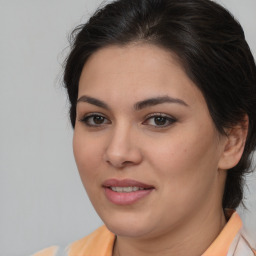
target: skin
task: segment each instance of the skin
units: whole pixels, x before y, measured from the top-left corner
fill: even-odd
[[[221,204],[226,176],[226,169],[231,168],[239,161],[244,144],[243,133],[230,131],[230,136],[222,136],[217,132],[209,113],[205,100],[201,92],[188,77],[173,54],[156,46],[144,44],[134,44],[123,47],[115,46],[104,48],[93,54],[85,64],[80,78],[77,108],[77,118],[75,126],[73,144],[75,158],[82,181],[94,208],[107,226],[117,237],[113,254],[122,256],[165,255],[188,256],[197,256],[202,254],[217,236],[226,222]],[[131,205],[115,205],[106,198],[102,184],[106,180],[111,178],[122,179],[132,179],[154,186],[154,190],[146,197]],[[166,96],[181,100],[186,104],[166,102],[152,106],[145,106],[139,110],[133,109],[136,103],[144,99]],[[97,106],[92,102],[81,101],[82,96],[88,96],[99,100],[109,107]],[[103,117],[97,126],[94,118],[84,118],[92,113]],[[159,125],[153,115],[160,115],[164,115],[164,126]]]

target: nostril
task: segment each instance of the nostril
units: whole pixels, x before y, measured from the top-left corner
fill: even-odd
[[[140,163],[142,159],[142,155],[139,149],[135,147],[129,147],[131,148],[126,147],[120,148],[116,148],[112,146],[113,147],[108,147],[105,151],[103,157],[104,161],[110,165],[114,166],[118,168],[123,168],[127,166],[129,166],[136,165]]]
[[[128,166],[133,165],[135,164],[131,161],[117,162],[112,162],[114,161],[107,160],[106,162],[111,165],[113,165],[118,168],[122,168]]]
[[[130,165],[135,164],[131,161],[125,161],[121,164],[124,166],[125,165]]]

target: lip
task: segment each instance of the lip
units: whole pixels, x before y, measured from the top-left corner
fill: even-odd
[[[117,180],[119,179],[110,179],[105,181],[104,182],[102,186],[103,186],[106,198],[112,203],[118,205],[129,205],[133,204],[139,200],[140,200],[146,197],[155,189],[153,185],[143,183],[135,180],[129,179]],[[110,189],[110,187],[137,187],[145,189],[146,190],[141,190],[130,192],[116,192]]]

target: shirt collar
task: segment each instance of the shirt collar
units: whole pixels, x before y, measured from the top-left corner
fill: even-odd
[[[202,256],[216,256],[214,255],[222,256],[226,256],[228,252],[229,248],[232,243],[232,242],[242,227],[242,222],[240,217],[237,212],[233,210],[227,209],[229,210],[225,210],[226,215],[229,219],[229,220],[226,224],[221,232]]]
[[[112,253],[115,240],[115,235],[106,228],[106,226],[102,226],[88,236],[72,244],[69,249],[70,256],[85,255],[110,256],[112,256]],[[242,222],[240,217],[236,211],[232,210],[226,210],[225,212],[227,217],[229,220],[221,232],[202,256],[226,256],[228,252],[229,248],[237,234],[242,226]]]

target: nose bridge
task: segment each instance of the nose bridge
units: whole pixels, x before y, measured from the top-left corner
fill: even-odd
[[[132,144],[132,139],[131,132],[132,134],[132,129],[131,125],[126,123],[123,121],[124,122],[117,123],[113,129],[110,138],[109,142],[108,149],[114,154],[120,155],[126,152],[127,153],[128,152],[130,148],[130,144]]]
[[[111,164],[117,167],[122,167],[127,164],[136,164],[140,162],[141,158],[141,156],[140,151],[136,144],[135,137],[135,131],[134,127],[125,121],[124,121],[117,123],[113,128],[111,132],[105,154],[105,160]]]

